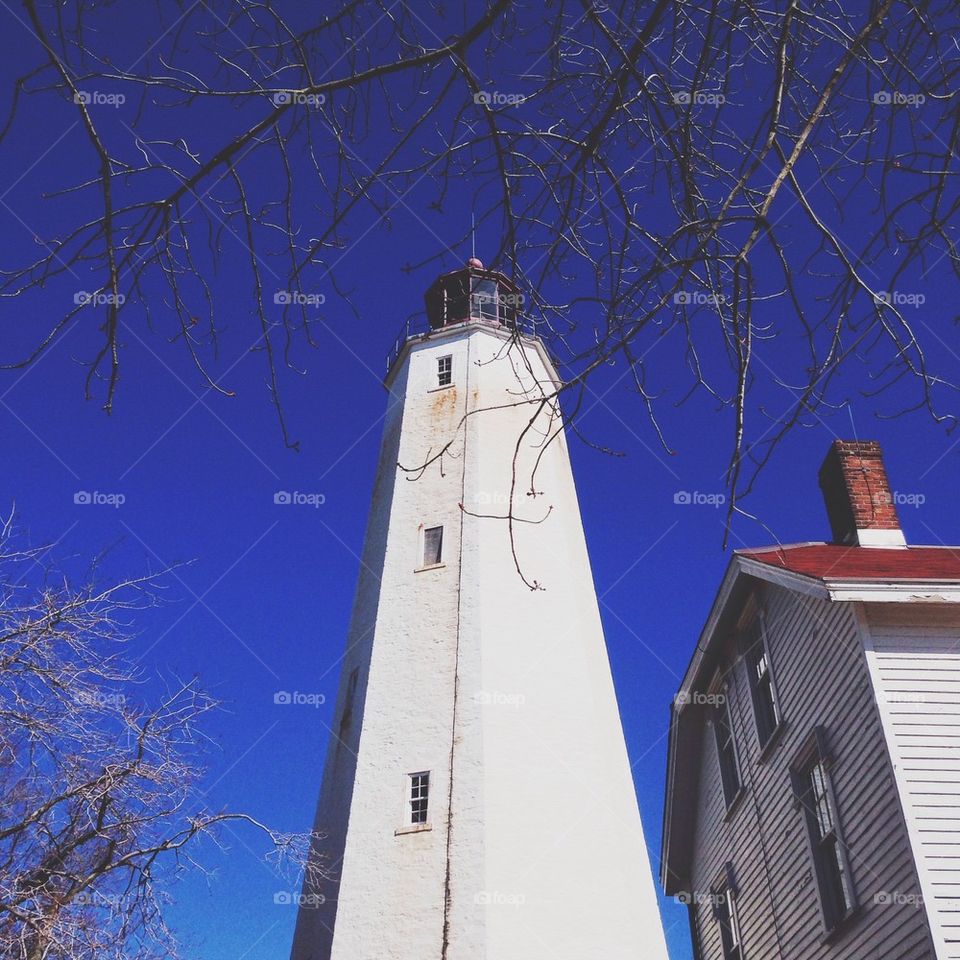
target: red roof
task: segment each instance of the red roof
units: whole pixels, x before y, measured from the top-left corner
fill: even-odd
[[[736,550],[739,556],[822,580],[908,580],[927,581],[960,580],[960,547],[919,547],[891,548],[848,546],[832,544],[806,544],[753,550]]]

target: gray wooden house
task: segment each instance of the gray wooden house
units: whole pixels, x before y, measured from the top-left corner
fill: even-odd
[[[833,540],[734,553],[671,711],[661,876],[666,892],[688,904],[695,955],[702,960],[907,960],[960,958],[960,548],[906,546],[877,443],[836,442],[819,472]]]

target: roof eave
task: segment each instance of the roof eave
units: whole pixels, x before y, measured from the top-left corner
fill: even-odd
[[[880,579],[858,580],[845,579],[841,580],[824,580],[823,582],[831,600],[839,602],[934,603],[960,603],[960,581],[952,580],[929,581]]]
[[[774,565],[745,556],[738,556],[739,560],[745,573],[758,578],[819,599],[829,599],[829,591],[824,581],[820,578],[801,573],[782,566]]]
[[[677,788],[678,774],[687,769],[684,764],[678,763],[679,737],[686,716],[691,716],[694,709],[691,698],[684,698],[679,695],[690,690],[696,683],[703,666],[704,659],[710,650],[715,632],[730,599],[743,573],[742,558],[734,554],[727,567],[678,692],[671,705],[660,864],[660,879],[664,890],[669,896],[681,891],[678,882],[686,875],[683,869],[674,869],[676,857],[672,855],[673,800],[680,796],[688,796],[690,792]]]

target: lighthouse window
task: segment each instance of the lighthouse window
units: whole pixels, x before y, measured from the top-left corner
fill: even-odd
[[[423,543],[423,567],[441,564],[442,558],[443,526],[438,526],[425,529]]]
[[[452,384],[452,356],[449,355],[438,358],[437,364],[438,386],[442,387]]]
[[[418,772],[410,775],[410,824],[426,824],[428,820],[429,782],[430,776],[429,772]]]
[[[474,316],[484,320],[497,321],[497,286],[494,280],[487,279],[476,279],[473,284]]]
[[[354,668],[351,672],[349,676],[343,711],[341,715],[340,726],[340,736],[342,737],[349,727],[352,717],[353,708],[358,678],[359,668]]]

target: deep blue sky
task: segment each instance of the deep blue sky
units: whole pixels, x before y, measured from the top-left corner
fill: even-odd
[[[12,502],[34,543],[58,542],[57,555],[84,558],[111,543],[110,570],[135,572],[192,559],[171,578],[170,605],[138,618],[145,667],[152,672],[199,676],[227,705],[208,725],[217,748],[211,754],[209,802],[249,812],[286,830],[307,829],[312,819],[331,710],[273,706],[273,691],[298,689],[333,696],[356,576],[385,400],[379,379],[381,355],[401,312],[421,291],[391,266],[392,237],[371,235],[355,269],[377,261],[358,297],[363,321],[331,309],[331,328],[288,398],[304,444],[300,455],[282,449],[255,360],[244,357],[231,374],[239,396],[231,401],[196,392],[196,385],[152,355],[157,340],[130,341],[129,357],[141,372],[125,382],[123,401],[112,418],[79,399],[76,367],[61,348],[24,376],[6,375],[2,382],[3,504]],[[677,489],[720,492],[725,438],[711,417],[687,421],[676,457],[656,453],[647,429],[626,430],[615,396],[590,410],[591,435],[618,444],[627,456],[615,459],[571,443],[586,532],[651,854],[659,848],[667,710],[725,565],[721,510],[672,503]],[[226,855],[206,851],[218,872],[209,882],[183,884],[172,915],[205,960],[282,957],[292,933],[293,909],[274,906],[272,896],[282,885],[236,837]],[[858,435],[882,439],[895,488],[927,497],[922,507],[901,512],[911,542],[960,542],[955,506],[957,455],[922,417],[877,424],[865,413],[855,415]],[[783,542],[826,537],[828,530],[816,483],[816,469],[834,433],[852,434],[847,415],[794,436],[766,475],[751,505]],[[279,489],[322,492],[327,500],[322,508],[274,506],[272,493]],[[677,959],[687,956],[684,911],[670,905],[664,913]],[[74,505],[76,490],[124,493],[123,507]],[[761,545],[770,539],[762,530],[740,526],[736,543]]]
[[[112,418],[83,398],[80,358],[90,356],[92,318],[75,326],[34,368],[0,374],[0,430],[6,467],[0,481],[0,508],[15,504],[20,524],[33,544],[56,543],[55,554],[77,570],[93,553],[112,546],[104,572],[115,577],[192,560],[167,577],[169,604],[138,616],[136,652],[149,678],[198,675],[225,706],[208,724],[213,743],[206,792],[210,805],[245,811],[285,831],[305,830],[311,824],[358,565],[386,398],[381,382],[385,354],[405,317],[419,309],[434,268],[407,274],[400,267],[441,251],[464,231],[465,202],[440,216],[410,200],[393,202],[389,226],[358,222],[352,242],[338,254],[338,274],[353,301],[349,305],[327,286],[315,350],[299,354],[306,375],[284,377],[285,404],[300,454],[283,448],[265,386],[261,357],[248,351],[256,337],[239,244],[223,238],[224,264],[217,279],[224,330],[215,369],[234,399],[205,390],[188,359],[141,323],[123,332],[123,381]],[[625,457],[610,457],[570,441],[585,526],[650,851],[658,858],[668,709],[728,558],[721,549],[723,510],[673,504],[677,490],[721,493],[732,427],[729,417],[702,399],[678,409],[665,402],[661,416],[676,455],[665,455],[624,381],[622,364],[602,370],[592,385],[581,427],[592,440],[620,449]],[[747,505],[782,542],[824,538],[829,533],[816,482],[818,465],[834,436],[880,439],[895,489],[924,496],[923,506],[900,508],[909,542],[960,543],[955,501],[959,447],[922,413],[878,422],[873,400],[858,400],[790,436]],[[201,960],[273,960],[286,954],[293,931],[294,907],[274,905],[274,893],[291,889],[262,860],[263,849],[242,833],[225,835],[227,850],[203,849],[198,857],[212,872],[180,884],[171,913],[176,928]],[[40,236],[63,229],[77,209],[39,200],[52,183],[64,183],[86,145],[53,113],[25,116],[18,138],[1,146],[0,264],[19,263]],[[64,307],[62,290],[32,298],[27,305],[0,300],[6,343],[21,346]],[[938,335],[934,352],[955,362],[953,316],[933,277],[918,320]],[[663,909],[674,960],[689,958],[685,909],[666,902]],[[682,372],[668,346],[651,349],[645,362],[663,384],[679,382]],[[4,68],[8,80],[32,61],[26,35],[12,22],[4,28],[19,46]],[[274,705],[276,690],[323,693],[328,703],[319,709]],[[276,490],[323,493],[321,508],[275,506]],[[767,544],[772,536],[758,525],[739,521],[732,546]],[[76,491],[124,494],[122,507],[74,504]],[[867,377],[853,368],[841,386],[854,396]],[[478,236],[478,254],[500,241],[487,227]],[[788,397],[770,389],[764,402],[784,409]],[[446,259],[450,269],[469,253],[461,248]],[[856,210],[851,210],[844,229],[859,230]],[[775,348],[788,354],[797,347],[787,338]]]

